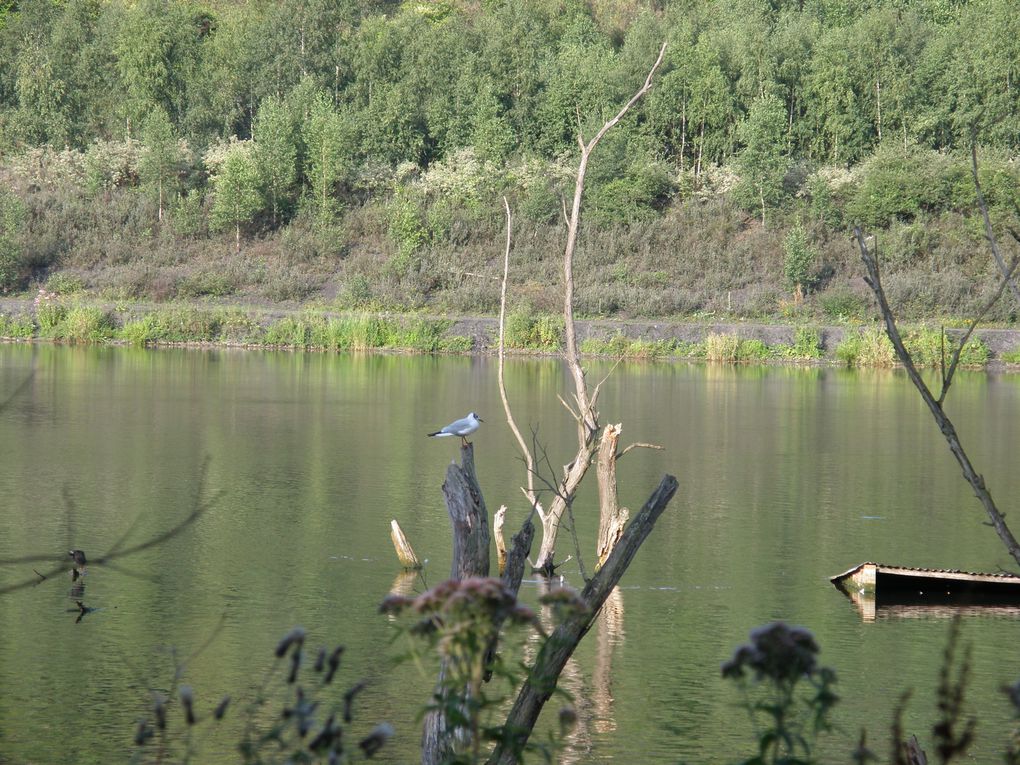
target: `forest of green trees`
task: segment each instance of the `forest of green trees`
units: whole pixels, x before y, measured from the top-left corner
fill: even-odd
[[[538,310],[553,306],[564,194],[571,190],[578,130],[589,136],[636,90],[665,40],[670,45],[652,91],[599,149],[587,187],[579,309],[590,314],[679,315],[710,311],[761,317],[802,310],[794,293],[833,318],[867,312],[846,230],[854,222],[881,232],[892,300],[909,316],[968,313],[996,286],[977,277],[993,273],[974,203],[969,147],[978,143],[984,190],[997,226],[1016,219],[1020,188],[1020,17],[1013,0],[525,0],[190,2],[160,0],[8,0],[0,3],[0,287],[13,292],[51,281],[122,300],[254,296],[275,301],[326,297],[344,304],[490,312],[496,303],[495,267],[505,194],[518,219],[516,295]]]

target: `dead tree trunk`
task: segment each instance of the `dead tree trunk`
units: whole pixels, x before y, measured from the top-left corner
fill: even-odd
[[[485,577],[489,575],[489,550],[490,540],[485,503],[476,475],[473,457],[473,445],[469,443],[461,446],[461,464],[450,463],[442,489],[453,529],[453,558],[451,566],[451,578],[457,580],[472,577]],[[441,701],[438,709],[431,710],[425,715],[421,744],[423,765],[439,765],[453,758],[456,743],[465,739],[467,731],[452,724],[441,710],[447,705]],[[448,697],[450,689],[445,688],[446,665],[440,666],[435,695],[441,700]]]
[[[626,529],[618,545],[601,568],[586,585],[581,596],[588,609],[585,613],[571,616],[556,628],[543,645],[526,679],[504,724],[503,734],[488,761],[488,765],[513,765],[518,762],[517,755],[524,747],[543,707],[555,689],[560,673],[579,642],[591,627],[603,603],[620,579],[679,486],[674,476],[666,475],[645,505]]]
[[[597,471],[600,505],[600,519],[596,550],[598,567],[602,566],[623,533],[629,516],[629,508],[619,506],[617,484],[617,450],[622,424],[610,425],[604,427],[598,452]]]
[[[467,443],[461,447],[461,465],[452,462],[449,466],[442,489],[453,529],[453,559],[451,567],[451,578],[462,579],[474,576],[489,576],[489,551],[490,539],[486,507],[476,475],[473,457],[473,444]]]
[[[574,384],[574,406],[565,403],[577,422],[578,450],[574,460],[566,467],[556,495],[545,514],[541,515],[544,535],[535,567],[548,575],[553,573],[555,568],[554,557],[556,538],[562,519],[595,454],[599,423],[597,405],[599,386],[589,391],[579,359],[573,310],[574,284],[573,262],[576,248],[586,173],[591,155],[601,140],[651,88],[654,75],[663,60],[666,48],[664,43],[643,84],[614,117],[607,121],[589,141],[585,142],[579,132],[577,137],[580,153],[575,188],[568,221],[568,229],[563,261],[564,291],[565,358]]]

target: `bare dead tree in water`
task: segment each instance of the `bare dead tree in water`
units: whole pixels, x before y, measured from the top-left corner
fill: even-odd
[[[566,288],[564,314],[567,331],[566,359],[575,383],[574,405],[563,402],[577,423],[579,452],[566,468],[562,479],[545,482],[539,471],[538,444],[528,445],[513,414],[504,380],[506,296],[511,246],[512,217],[509,205],[504,199],[507,229],[501,297],[498,360],[498,383],[506,417],[526,465],[526,496],[531,507],[520,532],[514,537],[501,581],[514,597],[518,592],[534,533],[533,516],[537,514],[542,522],[543,538],[537,569],[552,575],[556,533],[595,454],[599,430],[597,400],[601,382],[590,392],[578,358],[573,318],[573,260],[586,167],[591,153],[599,141],[651,87],[652,77],[663,59],[665,43],[642,87],[618,113],[587,144],[579,137],[581,158],[564,260]],[[620,532],[619,543],[576,598],[579,607],[546,638],[524,681],[509,715],[501,727],[489,764],[518,762],[541,710],[552,694],[562,670],[583,636],[589,631],[599,611],[678,488],[676,478],[667,474],[637,516]],[[461,446],[461,463],[449,465],[443,490],[454,533],[452,578],[488,577],[490,537],[484,499],[476,476],[472,444]],[[442,665],[435,697],[437,703],[426,719],[422,740],[422,763],[429,765],[451,760],[460,748],[473,752],[475,762],[479,758],[479,731],[470,714],[450,713],[452,705],[470,705],[470,696],[479,689],[450,688]],[[542,507],[536,481],[544,481],[553,497],[548,510]],[[611,458],[618,459],[614,440]],[[488,654],[495,649],[494,639]]]
[[[943,406],[959,364],[962,351],[977,325],[1009,286],[1020,300],[1020,294],[1012,278],[1020,262],[1016,259],[1007,266],[999,251],[987,207],[978,182],[976,148],[972,153],[974,178],[977,190],[977,200],[986,226],[986,235],[1002,275],[999,288],[974,319],[958,342],[947,366],[944,359],[940,370],[941,386],[937,396],[927,385],[918,372],[912,358],[903,341],[881,282],[877,246],[870,248],[860,227],[854,229],[856,241],[867,272],[866,281],[874,293],[891,343],[910,380],[927,406],[972,489],[984,508],[991,525],[1015,562],[1020,566],[1020,547],[986,486],[983,476],[977,472],[965,450],[954,425]]]
[[[578,353],[573,305],[575,284],[574,263],[587,168],[594,150],[605,136],[651,88],[654,76],[662,62],[666,48],[664,42],[644,82],[617,114],[605,123],[590,140],[585,141],[579,126],[577,137],[580,154],[573,198],[569,214],[563,209],[568,231],[563,260],[565,346],[564,357],[573,382],[573,402],[559,399],[575,421],[577,432],[577,451],[572,460],[565,465],[548,508],[542,506],[535,488],[536,462],[514,419],[503,381],[504,325],[510,246],[510,210],[505,201],[507,220],[507,239],[501,295],[499,348],[499,386],[508,422],[527,466],[527,487],[525,491],[534,513],[538,514],[542,527],[542,541],[534,566],[550,577],[555,571],[554,556],[558,530],[587,471],[599,453],[600,414],[597,405],[603,379],[590,390]],[[619,508],[615,493],[615,462],[624,452],[617,452],[616,443],[621,425],[616,425],[615,432],[602,436],[612,439],[612,444],[601,451],[605,464],[599,470],[608,477],[599,483],[603,491],[601,525],[612,530],[600,533],[600,562],[608,555],[608,545],[601,545],[602,540],[617,540],[627,519],[627,510]]]

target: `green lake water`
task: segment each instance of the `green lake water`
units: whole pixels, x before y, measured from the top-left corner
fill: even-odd
[[[171,527],[191,512],[198,491],[216,500],[195,525],[161,545],[88,571],[83,591],[74,589],[66,572],[0,597],[0,763],[128,762],[137,720],[149,714],[153,688],[173,697],[178,681],[193,686],[202,717],[228,692],[233,704],[221,727],[203,721],[194,733],[192,762],[237,761],[233,749],[280,637],[295,624],[307,628],[310,644],[347,645],[337,696],[355,680],[369,681],[356,700],[352,739],[387,719],[397,734],[377,762],[414,763],[419,732],[416,715],[431,693],[430,663],[396,662],[406,646],[376,606],[401,579],[388,534],[395,517],[427,564],[426,584],[441,582],[450,569],[450,532],[440,488],[447,463],[458,456],[457,439],[425,439],[424,434],[474,409],[486,420],[474,438],[478,474],[490,509],[509,504],[508,529],[516,529],[523,516],[523,470],[501,412],[494,359],[0,345],[0,402],[31,378],[0,414],[0,560],[83,549],[96,559],[128,535],[124,547]],[[719,677],[719,667],[754,626],[779,618],[811,628],[839,677],[836,730],[822,740],[825,762],[847,762],[863,725],[873,748],[885,759],[892,713],[903,690],[914,689],[903,726],[927,744],[935,717],[934,691],[950,621],[939,612],[882,612],[869,621],[827,579],[861,561],[988,571],[1012,566],[917,395],[900,372],[669,364],[620,364],[603,388],[603,422],[623,422],[622,442],[660,443],[663,451],[633,450],[620,462],[621,501],[637,509],[667,471],[679,477],[680,489],[561,679],[580,715],[561,762],[730,763],[755,752],[753,735],[734,688]],[[959,374],[947,408],[1009,521],[1020,518],[1016,445],[1020,439],[1020,375]],[[1020,618],[1001,612],[975,612],[962,619],[962,638],[972,651],[968,709],[979,718],[972,762],[999,762],[1012,718],[1000,685],[1020,679]],[[574,429],[558,400],[569,384],[558,360],[509,361],[506,381],[520,422],[534,427],[554,466],[569,460]],[[590,568],[597,511],[592,490],[574,504],[583,554]],[[35,578],[48,561],[0,566],[0,587]],[[576,558],[562,568],[567,583],[582,584]],[[534,604],[541,584],[529,577],[521,598]],[[574,552],[568,535],[562,535],[561,559]],[[77,622],[76,599],[94,610]],[[596,380],[610,367],[595,364],[589,376]]]

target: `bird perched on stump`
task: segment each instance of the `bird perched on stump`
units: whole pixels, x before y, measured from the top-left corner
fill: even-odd
[[[474,412],[470,412],[466,417],[457,420],[449,424],[437,431],[427,434],[428,437],[436,437],[461,436],[463,446],[468,444],[466,437],[477,430],[480,423],[484,421]]]
[[[73,561],[74,567],[72,570],[72,581],[76,581],[80,577],[85,575],[86,571],[87,560],[84,551],[79,549],[69,550],[69,555]]]

